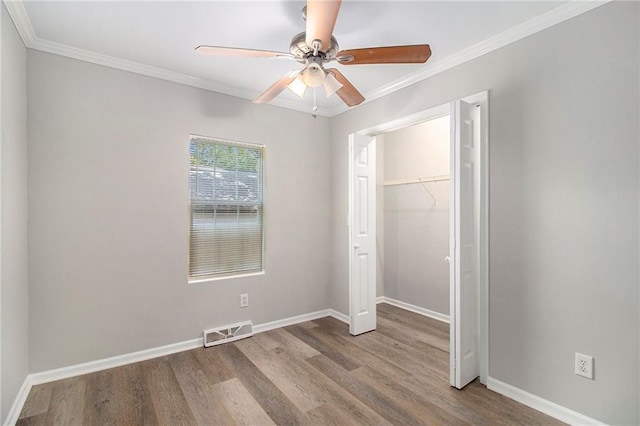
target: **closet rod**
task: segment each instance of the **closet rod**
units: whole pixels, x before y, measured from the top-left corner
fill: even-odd
[[[441,175],[439,176],[423,177],[395,180],[391,180],[383,182],[383,186],[389,186],[410,184],[417,183],[433,182],[449,180],[451,176],[447,175]]]

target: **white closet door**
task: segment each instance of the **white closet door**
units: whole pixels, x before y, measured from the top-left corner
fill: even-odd
[[[479,338],[479,223],[479,199],[480,183],[478,166],[479,142],[479,109],[460,100],[451,103],[452,132],[453,138],[451,146],[451,172],[454,177],[452,186],[451,253],[451,330],[451,380],[451,385],[457,388],[462,388],[480,375],[478,342]]]
[[[349,211],[351,228],[350,235],[350,334],[355,335],[375,330],[376,326],[376,221],[375,194],[375,138],[356,134],[351,134],[350,139],[350,207]]]

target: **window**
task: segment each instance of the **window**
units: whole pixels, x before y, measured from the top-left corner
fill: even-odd
[[[190,140],[190,215],[189,280],[192,281],[259,272],[263,271],[263,146],[210,139],[193,135]]]

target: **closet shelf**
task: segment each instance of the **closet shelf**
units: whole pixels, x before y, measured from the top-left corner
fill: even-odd
[[[394,180],[384,181],[382,186],[390,186],[411,184],[418,183],[435,182],[449,180],[451,176],[447,175],[441,175],[439,176],[423,177],[413,178]]]

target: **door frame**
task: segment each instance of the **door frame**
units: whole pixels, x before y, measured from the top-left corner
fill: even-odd
[[[489,178],[488,174],[489,166],[489,94],[488,90],[459,99],[465,102],[478,106],[480,110],[480,213],[479,223],[480,227],[479,304],[479,331],[478,342],[480,361],[480,380],[483,385],[487,383],[489,364],[489,301],[488,294],[489,272],[489,240],[488,236],[489,228]],[[450,115],[450,101],[443,104],[400,118],[375,125],[356,132],[356,134],[374,137],[389,132],[445,116]],[[351,304],[353,292],[357,290],[352,284],[352,272],[351,239],[352,219],[350,214],[348,219],[349,245],[349,316],[351,320],[353,314]],[[352,170],[349,164],[348,186],[352,179]],[[352,205],[351,194],[349,194],[349,206]],[[455,310],[451,310],[450,315],[455,315]],[[352,160],[350,154],[348,160],[350,164]],[[376,292],[375,281],[373,291]],[[376,196],[375,192],[372,196]]]

